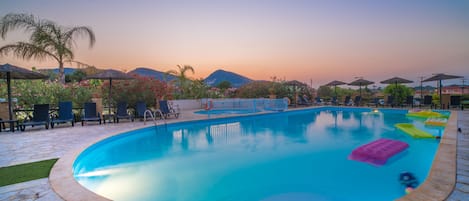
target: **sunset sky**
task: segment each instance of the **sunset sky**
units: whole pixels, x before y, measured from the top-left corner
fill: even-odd
[[[176,65],[192,65],[196,72],[193,78],[203,78],[218,69],[235,72],[253,79],[270,80],[272,76],[309,83],[311,79],[314,88],[333,80],[352,81],[357,76],[377,82],[396,76],[418,81],[420,76],[428,77],[435,73],[446,73],[469,77],[469,0],[440,1],[426,0],[395,0],[391,1],[359,0],[328,1],[324,0],[175,0],[160,1],[152,0],[145,1],[93,0],[75,1],[59,0],[1,0],[0,5],[0,16],[10,13],[29,13],[68,26],[90,26],[98,39],[93,49],[88,49],[86,40],[77,40],[76,60],[102,68],[111,68],[129,71],[139,67],[147,67],[162,71],[176,69]],[[51,60],[43,62],[33,61],[27,62],[10,56],[0,58],[0,64],[7,63],[25,67],[57,67],[56,63]],[[25,39],[23,32],[10,32],[5,40],[0,40],[0,46]]]

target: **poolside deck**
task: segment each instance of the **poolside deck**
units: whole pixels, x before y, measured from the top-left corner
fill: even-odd
[[[47,130],[43,129],[29,129],[25,132],[5,133],[0,133],[0,167],[55,158],[59,158],[71,150],[117,133],[131,129],[135,129],[153,125],[151,121],[145,125],[140,121],[115,124],[95,125],[95,124],[82,127],[80,124],[74,127],[67,126],[62,128],[56,128]],[[457,139],[458,143],[457,152],[457,182],[452,194],[447,200],[466,200],[469,196],[469,110],[464,111],[458,111],[458,126],[463,130],[458,135]],[[50,188],[49,179],[46,178],[3,187],[0,187],[0,200],[63,200]],[[176,119],[169,119],[168,123],[180,121],[184,121],[202,119],[207,119],[207,115],[196,115],[191,111],[183,111],[182,118]]]

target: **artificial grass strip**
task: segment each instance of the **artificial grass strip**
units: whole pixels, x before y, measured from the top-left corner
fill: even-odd
[[[52,167],[58,159],[50,159],[52,160],[47,160],[36,162],[17,165],[5,167],[0,168],[0,187],[3,186],[19,183],[38,179],[48,177]]]

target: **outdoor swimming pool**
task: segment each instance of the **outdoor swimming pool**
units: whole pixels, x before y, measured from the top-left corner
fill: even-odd
[[[435,139],[414,139],[394,128],[395,123],[412,123],[417,127],[435,135],[441,135],[444,130],[440,127],[426,127],[422,120],[405,118],[405,111],[397,110],[384,110],[379,114],[369,113],[370,109],[334,108],[317,108],[307,110],[257,115],[247,117],[218,119],[177,124],[143,129],[116,136],[100,142],[85,150],[76,160],[74,166],[74,177],[82,185],[96,193],[114,200],[393,200],[405,195],[404,188],[399,182],[399,174],[405,171],[412,172],[421,184],[428,175],[439,141]],[[380,138],[396,139],[408,143],[410,147],[403,153],[390,159],[387,164],[380,167],[347,159],[353,149]]]

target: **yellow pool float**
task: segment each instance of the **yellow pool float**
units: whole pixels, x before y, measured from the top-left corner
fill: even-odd
[[[417,128],[412,124],[408,123],[397,123],[399,124],[395,124],[395,127],[414,138],[436,138],[436,137],[429,133],[424,131]]]
[[[433,118],[429,118],[425,121],[425,125],[438,126],[446,126],[448,120],[445,118],[435,118],[431,117]]]
[[[427,118],[447,118],[449,117],[440,113],[429,110],[421,110],[423,111],[414,112],[410,112],[405,115],[409,117]]]

